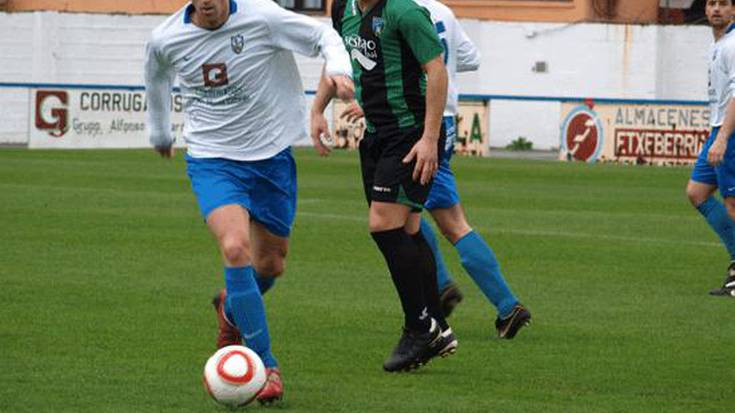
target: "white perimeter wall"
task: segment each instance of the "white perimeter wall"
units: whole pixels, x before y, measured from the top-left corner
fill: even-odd
[[[593,24],[505,23],[462,20],[463,27],[482,52],[482,66],[479,72],[460,75],[461,93],[472,94],[573,97],[706,100],[707,56],[712,34],[708,28],[699,26],[637,26]],[[38,12],[34,13],[0,13],[0,82],[142,85],[143,44],[150,32],[165,16],[136,16]],[[532,140],[536,148],[547,149],[559,146],[560,103],[556,102],[516,101],[498,99],[491,102],[490,137],[491,146],[503,146],[520,136]],[[22,89],[0,88],[0,143],[26,143],[28,131],[28,94]],[[316,89],[321,62],[314,59],[298,58],[306,90]],[[548,71],[539,74],[532,70],[535,62],[546,62]]]

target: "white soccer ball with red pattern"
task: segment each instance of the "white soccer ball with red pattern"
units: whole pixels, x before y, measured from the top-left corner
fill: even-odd
[[[233,407],[243,406],[253,401],[266,383],[266,372],[264,364],[258,355],[252,350],[246,347],[238,345],[232,345],[220,349],[213,355],[209,359],[205,365],[204,372],[204,384],[206,389],[213,398],[220,403]]]

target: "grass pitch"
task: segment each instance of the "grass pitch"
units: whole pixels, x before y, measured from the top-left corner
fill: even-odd
[[[494,339],[494,311],[462,270],[454,250],[442,241],[447,262],[467,297],[450,320],[461,342],[458,354],[413,374],[391,375],[382,372],[381,363],[400,336],[400,306],[381,256],[369,237],[356,153],[339,153],[322,160],[307,148],[295,152],[299,168],[299,206],[286,274],[266,297],[274,350],[284,372],[286,398],[279,411],[304,412],[732,412],[733,362],[735,300],[709,297],[706,292],[720,283],[729,258],[701,217],[688,204],[684,195],[688,169],[574,164],[509,160],[457,158],[453,162],[470,221],[495,249],[511,287],[533,313],[534,323],[511,342]],[[201,385],[202,365],[214,349],[215,321],[210,298],[223,283],[217,249],[199,216],[180,154],[172,163],[157,158],[152,151],[47,151],[0,150],[0,412],[190,412],[223,411],[208,398]]]

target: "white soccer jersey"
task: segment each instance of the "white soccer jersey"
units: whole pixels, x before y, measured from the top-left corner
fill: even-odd
[[[709,98],[711,115],[710,116],[711,127],[717,127],[722,125],[724,121],[727,106],[735,91],[735,24],[730,26],[726,34],[712,45],[712,57],[710,62],[709,77]]]
[[[151,143],[155,146],[165,146],[171,143],[170,120],[170,95],[174,76],[177,75],[184,102],[185,119],[184,136],[190,156],[200,158],[217,157],[238,160],[258,160],[272,157],[298,140],[308,136],[306,125],[306,108],[303,88],[292,51],[315,58],[319,53],[326,60],[326,74],[352,76],[351,62],[340,37],[331,27],[306,16],[287,11],[271,0],[230,0],[230,18],[217,30],[203,29],[193,24],[190,17],[191,3],[171,16],[154,30],[146,48],[145,78],[148,103],[148,123]]]
[[[473,71],[478,69],[480,64],[480,56],[478,50],[463,30],[450,8],[436,0],[413,0],[419,5],[426,8],[429,12],[445,51],[444,58],[449,77],[447,103],[444,115],[453,116],[457,114],[458,106],[458,92],[456,76],[458,72]]]

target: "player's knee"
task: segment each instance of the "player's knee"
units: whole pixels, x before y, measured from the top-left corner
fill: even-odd
[[[385,223],[378,221],[376,221],[370,220],[369,225],[369,231],[372,233],[386,231],[390,229]]]
[[[468,227],[452,227],[450,228],[442,228],[441,230],[443,235],[450,243],[454,244],[458,241],[468,233],[472,230]]]
[[[398,227],[403,227],[406,223],[398,223],[394,221],[396,220],[386,216],[378,215],[371,215],[369,221],[369,229],[371,233],[385,231],[397,228]]]
[[[728,197],[724,199],[724,202],[727,212],[731,219],[735,220],[735,197]]]
[[[224,239],[221,243],[221,248],[223,256],[228,263],[234,265],[246,265],[250,263],[250,257],[248,241],[240,237],[230,237]]]
[[[371,233],[391,230],[396,228],[400,228],[405,226],[408,220],[408,207],[404,210],[392,208],[380,207],[371,207],[369,218],[369,229]]]
[[[450,243],[454,244],[471,231],[471,228],[468,223],[464,220],[454,220],[450,222],[446,221],[439,222],[439,228],[442,234]]]
[[[692,185],[688,185],[686,190],[686,194],[688,199],[693,207],[697,207],[706,201],[710,194],[702,191]]]
[[[271,255],[262,259],[258,260],[256,264],[256,271],[260,276],[273,278],[278,277],[284,273],[286,265],[285,257]]]

